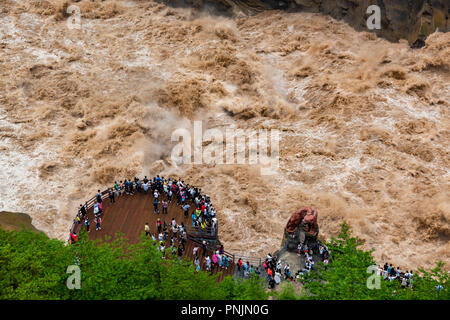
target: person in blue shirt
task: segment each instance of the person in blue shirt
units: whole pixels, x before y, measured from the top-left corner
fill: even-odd
[[[155,214],[159,213],[158,203],[158,199],[156,198],[153,203],[154,207],[154,212]]]
[[[185,204],[183,207],[184,212],[184,216],[187,217],[188,215],[188,211],[190,207],[190,206],[189,204]]]
[[[244,273],[248,271],[248,262],[244,262],[243,266],[244,272]]]
[[[90,222],[88,218],[87,217],[84,223],[86,227],[86,231],[89,232],[90,232],[89,228],[90,230]]]
[[[134,193],[134,184],[132,180],[130,178],[129,181],[129,191],[132,196]]]
[[[98,203],[101,203],[102,201],[102,195],[100,190],[98,190],[98,193],[96,195],[96,199]]]
[[[230,263],[230,258],[226,256],[224,258],[224,264],[226,270],[228,268]]]
[[[125,193],[128,194],[129,194],[129,189],[128,180],[126,179],[125,178],[124,183]]]

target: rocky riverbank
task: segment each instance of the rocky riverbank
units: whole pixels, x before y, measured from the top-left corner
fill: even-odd
[[[0,214],[0,227],[6,230],[11,231],[13,230],[18,231],[23,228],[27,229],[31,229],[36,232],[40,232],[37,228],[33,226],[32,222],[32,218],[28,215],[24,213],[18,213],[2,211]]]

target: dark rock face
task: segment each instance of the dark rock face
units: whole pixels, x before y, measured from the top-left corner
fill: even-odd
[[[284,232],[283,239],[281,245],[281,247],[286,249],[287,251],[296,252],[297,252],[299,243],[300,243],[300,234],[301,226],[297,227],[293,233]],[[315,249],[313,250],[318,250],[317,245],[318,244],[317,239],[318,241],[317,236],[311,236],[307,235],[305,241],[308,247]],[[317,226],[317,228],[317,233],[319,230]]]
[[[336,19],[343,20],[350,24],[356,29],[360,31],[372,31],[385,38],[391,41],[397,41],[405,38],[408,42],[413,43],[418,39],[424,39],[437,29],[446,32],[450,30],[449,18],[450,0],[292,0],[291,9],[304,11],[319,12],[329,15]],[[368,30],[366,23],[371,14],[366,13],[367,9],[370,5],[376,5],[380,7],[381,11],[381,29]]]
[[[437,30],[444,32],[450,31],[450,0],[161,0],[167,3],[177,6],[181,3],[198,8],[206,7],[213,11],[228,14],[239,10],[248,15],[255,14],[264,10],[277,9],[291,12],[300,11],[322,13],[331,16],[336,19],[345,21],[359,31],[370,31],[390,41],[397,41],[401,39],[405,39],[412,44],[419,40],[423,40],[430,34]],[[372,12],[367,13],[367,8],[372,5],[377,5],[381,12],[381,29],[369,30],[366,23]]]

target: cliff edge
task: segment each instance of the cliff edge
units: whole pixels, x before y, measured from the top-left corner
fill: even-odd
[[[429,35],[437,30],[447,33],[450,29],[449,17],[450,13],[450,1],[446,0],[162,0],[167,4],[176,6],[187,5],[198,8],[207,8],[217,12],[228,14],[234,14],[241,12],[247,15],[252,15],[267,10],[283,10],[291,12],[302,11],[326,14],[338,20],[343,20],[359,31],[370,31],[390,41],[395,42],[401,39],[405,39],[411,44],[417,41],[422,41]],[[379,6],[381,11],[381,29],[368,30],[366,22],[372,13],[368,14],[366,9],[373,4]]]

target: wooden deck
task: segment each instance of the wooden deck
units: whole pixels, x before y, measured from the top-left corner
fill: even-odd
[[[115,198],[115,203],[111,204],[109,198],[103,199],[103,209],[101,230],[96,231],[94,220],[93,208],[90,208],[87,215],[91,223],[90,226],[89,238],[93,240],[98,239],[105,240],[106,235],[111,237],[111,241],[115,239],[117,231],[123,233],[130,243],[137,243],[144,232],[145,223],[148,223],[152,234],[158,235],[156,224],[157,218],[160,218],[162,223],[166,222],[169,227],[173,217],[179,225],[182,221],[186,227],[192,225],[192,220],[191,215],[194,205],[191,204],[191,208],[188,217],[185,217],[182,208],[177,205],[176,200],[173,200],[168,206],[168,214],[162,214],[162,207],[161,203],[165,196],[160,194],[160,213],[155,215],[153,206],[154,198],[149,189],[149,194],[135,192],[135,195],[125,195]],[[183,259],[188,259],[193,261],[193,250],[195,243],[188,239],[183,254]],[[234,275],[234,263],[230,262],[230,267],[226,270],[222,269],[213,271],[214,274],[221,270],[222,272],[218,279],[220,281],[227,275]],[[206,270],[204,258],[200,247],[199,251],[200,263],[202,270]],[[85,228],[84,224],[75,226],[74,231],[78,233],[81,228]],[[172,235],[171,228],[168,228],[169,240]],[[207,250],[210,257],[212,252]],[[175,246],[179,246],[176,240]]]

